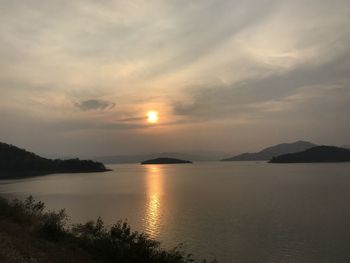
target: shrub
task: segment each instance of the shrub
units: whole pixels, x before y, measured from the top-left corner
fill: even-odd
[[[72,230],[71,230],[74,236],[78,237],[83,247],[93,253],[94,257],[104,262],[145,262],[170,263],[193,262],[192,256],[190,254],[186,255],[180,246],[168,251],[161,249],[159,242],[149,238],[146,234],[135,231],[131,231],[130,225],[127,222],[119,221],[110,228],[105,227],[101,218],[98,218],[96,222],[90,221],[84,224],[78,224],[73,226]]]
[[[101,218],[99,218],[95,221],[89,221],[83,224],[76,224],[71,227],[67,227],[68,218],[64,209],[57,212],[44,212],[44,203],[35,201],[33,197],[30,196],[23,201],[16,199],[11,202],[4,199],[0,198],[0,217],[9,219],[29,226],[33,234],[45,239],[67,245],[83,250],[89,254],[98,262],[107,262],[130,263],[136,262],[149,263],[186,263],[195,262],[191,254],[186,254],[181,245],[169,250],[162,249],[159,242],[150,238],[144,233],[132,231],[130,225],[124,221],[119,221],[110,227],[106,227]]]
[[[61,210],[57,212],[49,212],[44,214],[41,221],[39,228],[39,230],[44,236],[46,238],[50,240],[58,240],[67,235],[67,231],[66,227],[68,219],[64,209]]]
[[[2,217],[9,218],[14,221],[22,223],[34,224],[37,219],[43,215],[43,211],[45,206],[43,202],[36,202],[32,196],[29,196],[23,201],[16,199],[9,201],[3,198],[0,198],[1,214]]]

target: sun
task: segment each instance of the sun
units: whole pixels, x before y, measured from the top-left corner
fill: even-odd
[[[150,123],[157,123],[159,119],[158,112],[156,111],[151,111],[147,112],[147,121]]]

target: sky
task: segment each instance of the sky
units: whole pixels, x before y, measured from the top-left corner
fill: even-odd
[[[0,141],[10,143],[41,154],[52,154],[90,156],[179,151],[183,152],[212,151],[235,153],[257,150],[276,143],[306,140],[319,144],[350,145],[350,2],[346,0],[278,0],[230,0],[201,1],[181,0],[116,1],[108,0],[0,0]],[[149,110],[158,111],[159,121],[153,124],[146,121]]]

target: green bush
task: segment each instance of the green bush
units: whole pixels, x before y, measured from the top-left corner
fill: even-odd
[[[1,216],[7,218],[9,218],[17,222],[30,224],[34,224],[37,219],[43,215],[43,211],[45,207],[44,203],[40,202],[36,202],[32,196],[29,196],[23,201],[16,199],[9,201],[3,198],[0,198]]]
[[[84,224],[80,224],[74,225],[71,231],[79,240],[84,248],[92,252],[95,258],[102,260],[102,262],[158,262],[160,263],[165,262],[173,263],[182,262],[193,262],[191,255],[187,255],[178,247],[169,251],[166,251],[160,248],[160,243],[149,238],[146,234],[135,231],[131,231],[130,225],[127,222],[119,221],[110,228],[105,228],[103,221],[99,218],[96,222],[90,221]]]
[[[52,240],[58,240],[67,235],[67,231],[66,226],[68,219],[64,209],[63,209],[58,212],[49,212],[44,214],[40,225],[39,230],[47,239]]]
[[[119,221],[111,227],[106,227],[100,217],[95,221],[89,221],[83,224],[76,224],[70,227],[68,225],[68,218],[64,209],[57,212],[44,212],[45,205],[41,202],[36,202],[31,195],[23,201],[16,199],[10,202],[4,199],[0,198],[0,218],[8,219],[28,226],[32,229],[33,234],[50,241],[57,242],[75,247],[84,251],[91,255],[92,258],[98,262],[139,263],[186,263],[195,262],[191,254],[186,254],[181,245],[170,250],[166,250],[162,248],[160,243],[148,237],[146,234],[131,230],[130,225],[124,221]]]

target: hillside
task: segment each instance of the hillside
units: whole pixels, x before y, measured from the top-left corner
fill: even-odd
[[[298,152],[306,150],[316,146],[315,144],[305,141],[296,141],[298,142],[290,143],[284,143],[269,147],[255,153],[245,153],[229,158],[222,160],[223,161],[250,161],[267,160],[271,160],[271,158],[284,154]]]
[[[102,163],[87,160],[72,159],[66,160],[54,159],[49,159],[41,157],[31,152],[19,148],[15,146],[4,143],[0,143],[0,177],[12,177],[14,173],[21,174],[26,173],[35,174],[60,173],[83,172],[97,172],[108,171]]]
[[[325,162],[350,162],[350,149],[341,148],[333,146],[318,146],[313,148],[300,152],[282,155],[274,158],[269,163],[304,163]]]

